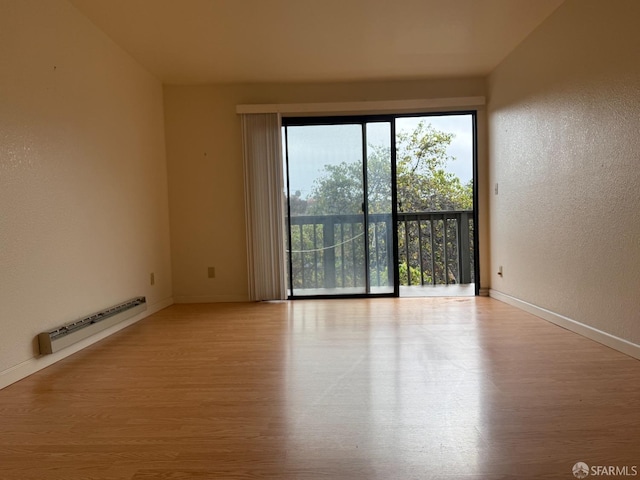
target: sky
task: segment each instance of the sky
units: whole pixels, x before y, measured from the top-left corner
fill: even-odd
[[[361,125],[318,125],[316,126],[288,127],[289,155],[289,179],[291,192],[300,191],[303,199],[311,193],[314,179],[324,174],[324,165],[346,162],[362,162]],[[447,163],[446,170],[457,175],[463,184],[472,179],[473,153],[472,115],[448,115],[447,116],[403,117],[396,119],[396,131],[412,131],[421,120],[432,124],[435,129],[455,134],[447,152],[448,156],[455,158]],[[390,147],[390,126],[388,122],[370,123],[367,128],[367,145]]]

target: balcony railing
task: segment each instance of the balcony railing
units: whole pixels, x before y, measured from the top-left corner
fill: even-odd
[[[371,286],[393,286],[393,225],[391,214],[373,214],[368,216],[369,241],[365,244],[364,215],[293,216],[290,220],[291,235],[290,240],[291,271],[294,289],[328,289]],[[400,285],[430,285],[467,284],[474,282],[473,249],[473,211],[463,211],[399,213],[397,224]]]

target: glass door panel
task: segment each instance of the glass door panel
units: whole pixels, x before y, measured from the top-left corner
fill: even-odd
[[[368,230],[368,268],[369,292],[373,294],[388,294],[394,292],[394,271],[393,228],[392,177],[391,164],[392,160],[391,151],[391,122],[368,122],[365,129],[366,147],[367,222]]]
[[[350,295],[367,293],[366,242],[365,219],[364,212],[363,143],[362,124],[342,124],[338,125],[306,125],[285,127],[285,155],[287,178],[288,211],[287,220],[289,235],[287,254],[289,262],[289,294],[293,297],[327,295]]]
[[[400,296],[472,296],[476,294],[475,278],[474,225],[474,181],[473,177],[475,132],[475,116],[470,113],[427,115],[396,118],[396,175],[397,199],[398,275]]]

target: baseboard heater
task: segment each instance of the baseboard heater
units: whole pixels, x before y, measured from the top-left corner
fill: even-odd
[[[146,309],[146,297],[136,297],[127,301],[80,319],[47,332],[40,333],[38,337],[40,350],[40,354],[51,354],[127,319],[132,317]]]

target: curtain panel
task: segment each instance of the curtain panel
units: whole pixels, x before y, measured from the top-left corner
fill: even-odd
[[[245,199],[245,213],[247,237],[247,255],[249,296],[252,301],[275,300],[286,299],[286,278],[285,267],[286,263],[285,244],[284,188],[281,141],[281,119],[279,114],[241,114],[243,147]]]

